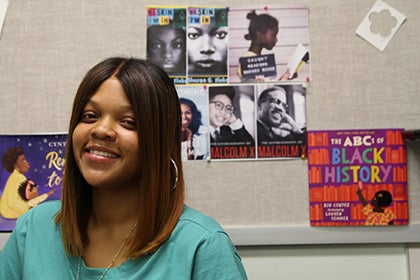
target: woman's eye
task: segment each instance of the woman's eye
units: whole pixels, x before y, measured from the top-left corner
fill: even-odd
[[[84,113],[81,118],[81,121],[84,122],[94,122],[97,118],[97,116],[93,113]]]
[[[134,129],[136,128],[136,124],[134,120],[130,119],[125,119],[120,122],[127,128],[130,129]]]

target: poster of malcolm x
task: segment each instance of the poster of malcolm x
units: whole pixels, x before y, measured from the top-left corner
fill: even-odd
[[[301,84],[258,84],[256,87],[257,102],[256,111],[257,120],[256,121],[258,158],[276,158],[305,157],[307,153],[306,109],[306,88]]]
[[[209,104],[209,127],[211,147],[211,159],[255,159],[256,155],[255,146],[255,120],[254,113],[255,109],[254,100],[254,85],[217,86],[213,85],[208,88]]]

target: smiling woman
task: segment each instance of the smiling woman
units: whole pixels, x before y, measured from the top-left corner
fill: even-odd
[[[170,279],[175,275],[180,279],[247,279],[240,257],[229,237],[216,221],[184,204],[184,181],[181,154],[182,129],[180,103],[174,86],[167,74],[159,67],[146,60],[116,57],[104,60],[92,68],[83,79],[75,96],[67,141],[62,197],[62,201],[46,202],[29,211],[18,219],[15,229],[0,255],[0,279]],[[43,266],[51,267],[48,272],[37,269]],[[50,243],[45,246],[45,239]]]

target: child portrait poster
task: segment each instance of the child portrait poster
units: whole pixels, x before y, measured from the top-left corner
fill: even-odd
[[[188,76],[188,84],[226,84],[228,81],[228,51],[229,47],[228,24],[228,7],[222,7],[192,6],[187,8],[187,42]]]
[[[46,134],[44,135],[0,135],[0,151],[2,158],[2,167],[0,171],[0,231],[10,231],[14,228],[17,216],[21,215],[26,211],[40,203],[47,200],[57,200],[61,198],[61,191],[66,140],[66,134]],[[26,180],[29,180],[35,183],[30,186]],[[19,193],[19,187],[22,189]]]
[[[320,130],[308,132],[308,152],[310,219],[310,225],[315,226],[395,226],[408,224],[408,198],[406,152],[406,148],[402,133],[403,129],[355,129],[351,130]]]
[[[175,85],[186,84],[187,63],[186,48],[186,26],[187,12],[185,7],[172,6],[147,6],[147,46],[146,50],[148,59],[163,68],[171,78]]]
[[[277,79],[273,78],[269,80],[279,80],[283,75],[287,81],[288,76],[286,75],[287,65],[296,49],[300,44],[310,51],[309,28],[309,7],[305,4],[297,3],[295,4],[261,5],[259,6],[230,6],[228,16],[229,24],[229,83],[250,82],[248,81],[242,81],[240,75],[239,62],[241,57],[247,57],[257,55],[261,55],[274,54],[276,66]],[[269,42],[265,41],[261,43],[254,42],[256,44],[263,46],[259,51],[252,50],[251,44],[255,41],[257,36],[254,32],[249,30],[251,20],[247,16],[254,11],[256,16],[263,15],[268,15],[261,23],[261,21],[252,26],[262,26],[264,29],[264,20],[267,24],[273,18],[277,20],[278,24],[278,31],[277,36],[273,36],[278,40]],[[293,81],[306,81],[310,79],[310,65],[308,60],[306,63],[302,63],[301,68],[298,68],[298,72]],[[262,81],[265,79],[261,79],[257,81]]]

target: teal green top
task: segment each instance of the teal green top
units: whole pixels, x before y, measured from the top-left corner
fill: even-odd
[[[229,237],[218,223],[211,218],[193,209],[186,206],[170,238],[154,253],[134,260],[130,259],[119,266],[111,269],[106,273],[104,280],[111,279],[117,279],[166,280],[171,279],[182,280],[186,279],[197,280],[215,279],[222,280],[226,279],[237,280],[247,279],[246,273],[239,256]],[[0,279],[16,280],[25,279],[37,280],[54,279],[76,279],[78,263],[78,258],[73,256],[67,256],[64,251],[61,234],[61,227],[54,222],[54,217],[61,206],[61,201],[50,201],[39,205],[26,213],[18,219],[14,230],[0,254]],[[103,268],[88,268],[82,261],[80,279],[99,279],[104,270]]]

